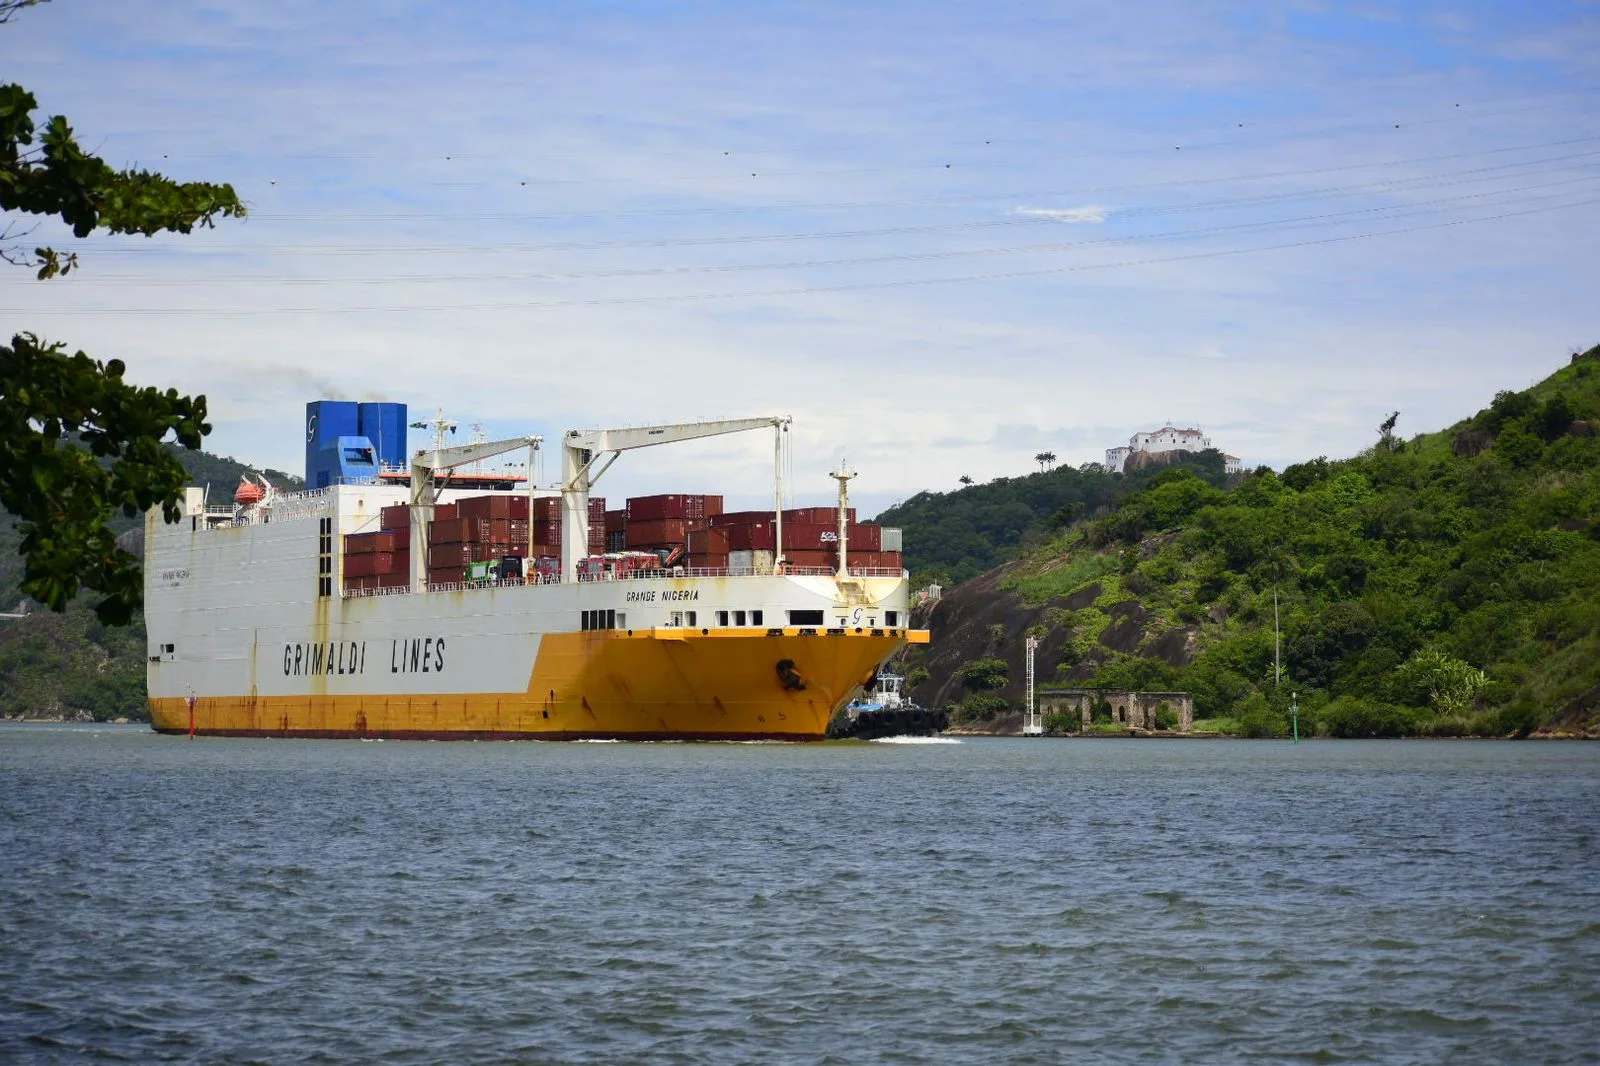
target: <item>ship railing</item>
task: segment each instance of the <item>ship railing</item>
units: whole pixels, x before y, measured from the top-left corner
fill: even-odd
[[[579,574],[579,583],[690,578],[773,577],[772,571],[746,568],[685,567],[681,568],[639,570],[623,573]],[[442,582],[428,585],[427,592],[451,592],[487,589],[562,584],[561,576],[557,574],[538,574],[522,579],[513,578],[497,580]],[[364,588],[346,588],[342,590],[343,599],[411,594],[412,589],[407,586]],[[848,574],[853,577],[903,578],[908,575],[904,569],[868,567],[849,567]],[[804,576],[835,577],[836,569],[824,567],[784,567],[781,576]]]
[[[332,494],[332,486],[277,493],[272,499],[273,503],[292,501],[324,499]]]
[[[533,583],[522,579],[503,579],[495,580],[448,582],[430,583],[427,592],[451,592],[501,588],[517,588]]]
[[[333,486],[275,494],[258,510],[265,511],[262,521],[294,521],[327,516],[331,511]]]
[[[346,588],[342,590],[342,598],[357,598],[404,595],[410,594],[412,590],[409,585],[400,586],[369,588]]]
[[[579,582],[596,582],[690,578],[797,576],[833,577],[837,575],[837,568],[809,566],[785,566],[780,569],[745,567],[683,567],[640,569],[622,572],[610,571],[595,573],[579,573]],[[889,577],[898,578],[906,576],[906,571],[901,568],[867,567],[848,566],[848,575],[854,577]]]

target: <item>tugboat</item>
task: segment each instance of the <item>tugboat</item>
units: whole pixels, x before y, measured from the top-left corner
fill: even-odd
[[[948,712],[923,708],[903,695],[904,678],[897,675],[881,673],[830,723],[827,734],[828,739],[855,739],[868,740],[899,736],[934,736],[949,727]]]

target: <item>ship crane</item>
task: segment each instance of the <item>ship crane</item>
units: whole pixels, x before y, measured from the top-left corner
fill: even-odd
[[[426,591],[426,571],[428,547],[428,525],[432,521],[439,492],[437,481],[440,474],[445,475],[459,467],[474,463],[525,447],[529,449],[529,470],[533,468],[535,457],[543,440],[542,436],[528,436],[449,447],[441,447],[442,433],[436,436],[434,448],[417,451],[411,462],[411,519],[412,591],[418,593]],[[530,480],[529,491],[531,497],[533,486]]]
[[[792,420],[787,416],[761,417],[603,430],[571,430],[564,436],[562,485],[563,513],[561,556],[563,582],[576,582],[579,558],[587,552],[589,524],[588,505],[591,488],[623,451],[769,427],[775,431],[775,462],[778,467],[776,545],[775,558],[781,557],[782,513],[781,459],[784,430]]]

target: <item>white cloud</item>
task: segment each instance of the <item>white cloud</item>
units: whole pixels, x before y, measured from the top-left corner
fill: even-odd
[[[1018,206],[1012,213],[1023,216],[1048,219],[1068,223],[1104,223],[1107,219],[1108,209],[1098,206],[1086,206],[1071,208],[1043,208]]]

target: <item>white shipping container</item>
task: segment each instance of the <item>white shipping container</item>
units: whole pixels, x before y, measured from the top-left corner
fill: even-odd
[[[731,574],[762,574],[769,573],[774,565],[773,552],[766,550],[741,550],[730,551],[728,566]]]
[[[880,552],[902,552],[902,532],[901,528],[883,527],[881,533]]]

